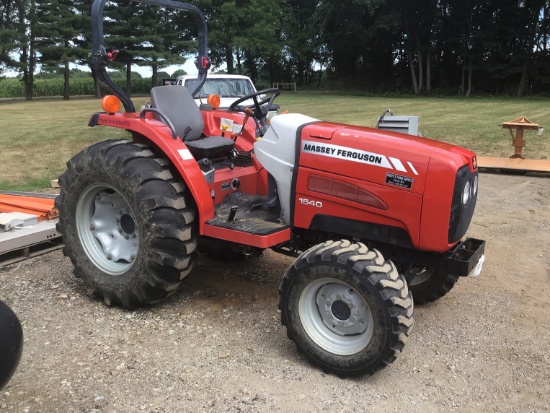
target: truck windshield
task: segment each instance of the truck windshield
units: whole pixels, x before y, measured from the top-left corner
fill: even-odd
[[[196,98],[200,97],[205,98],[210,94],[217,94],[221,97],[241,97],[255,92],[251,83],[248,79],[233,79],[229,78],[225,79],[208,79],[207,77],[206,81],[195,97]],[[192,91],[196,80],[192,79],[185,80],[185,87]]]

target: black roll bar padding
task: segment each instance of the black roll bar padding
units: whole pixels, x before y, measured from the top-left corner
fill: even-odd
[[[175,127],[168,117],[162,112],[158,109],[154,108],[144,108],[140,113],[140,119],[145,119],[145,114],[149,112],[157,114],[160,117],[165,121],[167,125],[171,130],[173,139],[176,140],[177,138],[177,134],[175,130]]]
[[[105,66],[105,62],[107,55],[104,45],[103,16],[104,6],[108,0],[93,0],[91,16],[92,24],[92,64],[97,73],[99,80],[108,86],[115,95],[120,99],[124,106],[126,112],[135,112],[135,107],[132,101],[125,91],[121,88],[111,79],[106,70]],[[198,83],[196,89],[191,93],[194,97],[206,80],[208,70],[210,67],[210,62],[208,59],[208,38],[206,20],[202,12],[196,6],[171,0],[132,0],[134,1],[154,5],[161,7],[166,7],[189,12],[194,18],[197,24],[198,30],[198,55],[195,63],[198,70]]]

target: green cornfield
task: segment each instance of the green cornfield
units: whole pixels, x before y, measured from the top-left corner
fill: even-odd
[[[55,79],[35,79],[33,87],[33,97],[51,97],[63,95],[63,78],[57,78]],[[16,78],[0,79],[0,98],[23,98],[25,95],[23,82]],[[70,79],[70,96],[89,96],[94,94],[94,85],[92,77],[88,78],[78,78]],[[132,94],[148,94],[151,88],[151,79],[147,78],[132,78]],[[125,90],[126,82],[125,78],[115,78],[114,81]],[[160,85],[162,81],[160,78],[158,84]]]

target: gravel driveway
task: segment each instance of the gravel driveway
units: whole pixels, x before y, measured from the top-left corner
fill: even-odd
[[[267,251],[262,259],[239,262],[214,261],[203,255],[196,268],[178,292],[161,304],[136,311],[107,307],[87,291],[81,281],[73,277],[71,263],[58,251],[0,269],[0,298],[12,306],[24,325],[25,347],[19,370],[0,395],[0,412],[355,412],[441,412],[445,411],[514,412],[549,411],[550,399],[550,178],[484,174],[480,176],[480,200],[468,235],[487,240],[485,265],[481,277],[461,279],[452,292],[436,303],[416,307],[416,326],[403,352],[392,365],[372,377],[345,379],[326,374],[309,364],[288,339],[277,314],[278,284],[291,259]]]

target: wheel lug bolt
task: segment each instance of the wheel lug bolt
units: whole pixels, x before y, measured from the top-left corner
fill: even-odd
[[[136,234],[133,234],[132,237],[133,238],[135,239],[136,238]]]
[[[116,223],[120,223],[120,219],[118,217],[116,220]]]
[[[109,260],[112,260],[112,258],[111,254],[108,254],[106,258]]]
[[[96,200],[100,200],[101,199],[101,195],[97,194],[99,195],[96,195]]]
[[[132,261],[136,258],[135,257],[133,254],[130,258],[130,261]]]
[[[125,239],[129,239],[129,236],[127,235],[124,236]]]
[[[118,230],[121,235],[123,231],[121,231],[123,230],[119,228]]]
[[[95,225],[94,224],[90,224],[90,230],[94,231],[93,230],[95,229]]]

